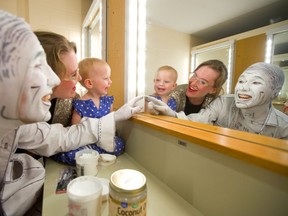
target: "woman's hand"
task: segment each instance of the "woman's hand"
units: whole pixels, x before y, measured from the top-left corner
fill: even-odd
[[[151,96],[145,96],[145,99],[148,103],[148,107],[147,105],[148,111],[149,113],[158,115],[159,114],[165,115],[167,116],[176,117],[176,112],[171,109],[168,105],[160,100],[157,99]]]

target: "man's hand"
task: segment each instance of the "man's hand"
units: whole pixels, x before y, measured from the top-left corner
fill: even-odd
[[[115,112],[115,121],[121,121],[129,119],[133,114],[138,113],[144,108],[139,105],[137,105],[137,101],[138,102],[144,98],[143,96],[139,96],[132,99],[121,107],[116,111]]]
[[[149,113],[158,115],[159,114],[165,115],[167,116],[176,117],[176,113],[165,103],[160,100],[157,99],[151,96],[145,96],[146,101],[148,102],[148,107],[147,105],[148,111]]]

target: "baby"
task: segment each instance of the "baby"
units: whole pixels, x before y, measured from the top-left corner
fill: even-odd
[[[150,95],[162,101],[168,105],[172,110],[176,110],[176,100],[169,95],[173,92],[172,91],[177,87],[177,82],[178,74],[176,70],[173,67],[169,66],[161,66],[157,71],[155,75],[155,77],[153,81],[154,83],[154,89],[155,91],[153,95]]]
[[[108,90],[112,83],[110,78],[111,74],[111,69],[107,62],[103,60],[96,58],[86,58],[79,62],[79,73],[83,79],[79,82],[86,88],[87,92],[79,99],[73,99],[73,107],[74,109],[72,117],[71,124],[78,124],[83,117],[96,118],[100,118],[108,114],[113,110],[114,96],[108,96]],[[86,146],[67,152],[63,152],[55,155],[52,158],[57,161],[71,165],[75,165],[75,153],[83,149],[93,149],[100,153],[107,153],[112,154],[118,156],[123,153],[125,144],[123,139],[119,137],[115,136],[114,139],[114,148],[111,152],[111,150],[101,148],[97,143],[90,144]]]

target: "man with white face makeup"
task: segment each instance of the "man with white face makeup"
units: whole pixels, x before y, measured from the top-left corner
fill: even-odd
[[[260,62],[252,65],[245,70],[240,76],[236,85],[234,97],[228,96],[222,96],[216,99],[205,109],[202,109],[199,113],[186,116],[183,112],[177,113],[167,108],[164,104],[160,104],[159,102],[149,98],[151,102],[150,107],[152,107],[160,113],[166,115],[183,119],[215,125],[262,135],[283,139],[288,139],[288,116],[273,107],[272,100],[277,97],[284,83],[284,74],[280,67],[262,62]]]
[[[23,19],[14,16],[4,11],[0,10],[0,215],[15,215],[19,216],[23,215],[32,207],[40,193],[44,182],[45,174],[45,170],[40,162],[26,154],[15,154],[16,148],[21,148],[43,156],[49,156],[61,151],[71,150],[90,143],[113,143],[115,131],[115,121],[120,121],[130,118],[132,114],[140,111],[142,108],[136,105],[137,101],[142,97],[135,98],[123,106],[118,110],[100,119],[95,119],[83,118],[81,122],[77,125],[65,128],[60,124],[49,124],[45,122],[50,119],[51,115],[49,111],[51,104],[49,100],[52,93],[52,89],[60,83],[58,76],[53,72],[47,63],[44,51],[37,38]],[[32,124],[24,125],[28,123],[34,123]]]
[[[45,170],[39,162],[34,160],[27,155],[13,155],[17,147],[17,143],[12,141],[16,134],[16,128],[22,124],[40,121],[46,121],[51,117],[49,110],[51,104],[49,100],[52,88],[59,84],[60,80],[51,69],[47,63],[45,54],[43,49],[36,37],[22,20],[14,17],[7,13],[0,11],[0,91],[1,96],[0,103],[0,139],[1,143],[0,148],[0,167],[1,211],[3,215],[18,215],[16,204],[23,205],[20,210],[26,212],[33,202],[41,188],[44,181]],[[28,193],[22,199],[17,193],[19,189],[22,194]],[[22,170],[28,168],[32,164],[29,175]],[[33,196],[29,196],[31,188],[36,191]],[[17,178],[22,179],[16,182]]]

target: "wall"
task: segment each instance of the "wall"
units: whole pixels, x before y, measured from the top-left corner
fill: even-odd
[[[0,0],[0,8],[7,11],[11,13],[19,16],[24,18],[27,22],[29,19],[29,9],[28,11],[29,0],[8,0],[10,1],[4,0]]]
[[[123,124],[123,136],[127,139],[126,148],[126,152],[149,171],[156,176],[186,200],[204,215],[209,216],[253,216],[257,215],[266,216],[286,216],[288,211],[288,178],[268,170],[240,160],[219,152],[209,149],[198,144],[184,141],[188,145],[179,145],[176,137],[160,131],[138,124],[133,121],[128,121]]]
[[[178,72],[178,79],[177,83],[180,84],[187,83],[188,78],[188,74],[190,70],[190,43],[191,39],[189,34],[182,33],[158,26],[149,24],[147,24],[146,35],[146,60],[145,93],[150,94],[154,93],[153,85],[153,81],[155,73],[159,67],[165,65],[169,65],[175,68]]]
[[[75,42],[78,48],[77,55],[78,59],[81,59],[81,32],[82,22],[83,18],[81,9],[83,3],[87,1],[75,0],[67,0],[63,1],[51,0],[29,0],[29,21],[34,31],[35,30],[53,31],[66,36],[70,40]]]
[[[77,53],[78,59],[81,59],[81,28],[83,19],[89,8],[92,0],[29,0],[22,1],[20,0],[0,0],[0,8],[8,11],[14,14],[25,18],[25,21],[29,23],[33,30],[42,30],[53,31],[57,33],[61,34],[65,36],[70,40],[76,43],[78,48]]]

